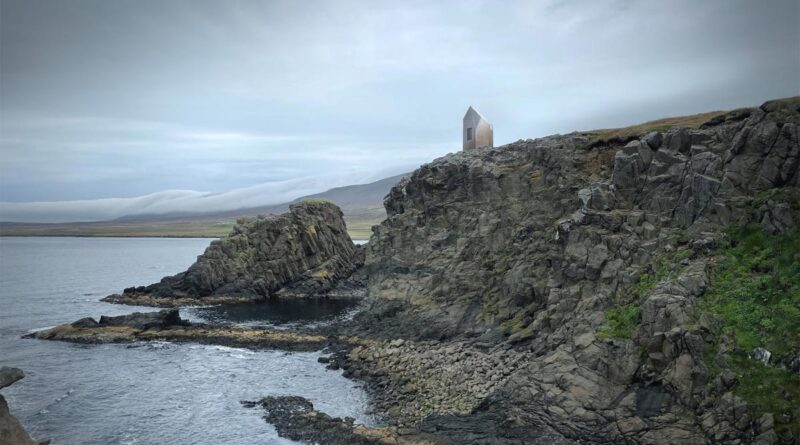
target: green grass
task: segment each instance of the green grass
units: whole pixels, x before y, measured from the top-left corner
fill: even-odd
[[[734,389],[734,393],[751,403],[757,406],[756,414],[767,412],[773,413],[775,420],[775,430],[780,435],[790,435],[795,438],[800,437],[800,376],[786,369],[763,365],[759,362],[748,358],[745,353],[736,353],[731,356],[730,364],[737,377],[737,383]]]
[[[765,233],[757,225],[730,230],[710,290],[704,298],[704,308],[718,314],[723,321],[725,329],[733,331],[740,347],[748,351],[758,347],[764,347],[775,354],[783,354],[800,345],[800,231],[796,228],[788,234],[773,236]]]
[[[655,260],[651,267],[651,271],[640,274],[638,282],[632,289],[632,293],[641,298],[646,296],[654,289],[657,284],[663,280],[676,278],[683,269],[681,262],[690,256],[691,251],[687,249],[681,249],[667,254]]]
[[[773,353],[774,359],[800,346],[800,229],[796,228],[790,232],[782,235],[770,235],[762,231],[760,227],[753,225],[729,230],[721,250],[721,257],[716,266],[710,287],[702,301],[703,309],[717,315],[722,324],[722,330],[732,332],[740,349],[731,355],[730,368],[738,377],[734,393],[753,405],[757,414],[771,412],[775,415],[776,431],[780,434],[790,434],[795,438],[800,437],[800,376],[785,369],[764,365],[747,357],[746,353],[757,347],[764,347]]]
[[[582,132],[585,136],[589,137],[589,147],[617,142],[618,143],[624,143],[630,140],[636,139],[652,131],[659,131],[664,132],[674,127],[680,127],[697,128],[710,120],[727,114],[727,111],[713,111],[694,115],[664,118],[622,128],[606,129],[601,129]]]
[[[636,300],[629,303],[617,306],[606,311],[604,315],[607,323],[597,331],[598,338],[631,338],[641,320],[640,305],[643,300],[655,287],[658,283],[665,279],[671,279],[677,277],[683,269],[681,262],[690,256],[691,252],[687,249],[679,249],[657,258],[649,268],[650,272],[641,273],[637,282],[630,291]]]
[[[605,312],[605,316],[607,325],[599,329],[597,335],[600,338],[631,338],[636,328],[640,322],[641,314],[638,302],[612,308]]]
[[[333,204],[333,202],[327,199],[321,198],[306,198],[301,200],[301,202],[305,203],[318,204],[329,204],[327,203]]]

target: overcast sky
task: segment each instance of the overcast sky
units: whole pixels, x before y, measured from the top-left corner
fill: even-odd
[[[0,0],[0,202],[0,219],[21,218],[34,207],[7,202],[85,200],[134,197],[169,190],[220,192],[244,189],[248,198],[264,204],[338,185],[365,182],[409,170],[436,157],[460,149],[462,113],[472,104],[494,124],[496,145],[558,132],[625,125],[662,117],[759,104],[768,99],[800,94],[800,2],[793,0],[636,1],[618,0],[511,2],[458,0],[450,2],[363,1],[354,2],[190,0],[68,1]],[[109,209],[125,200],[107,200],[92,205]],[[155,197],[203,196],[195,193],[172,192]]]

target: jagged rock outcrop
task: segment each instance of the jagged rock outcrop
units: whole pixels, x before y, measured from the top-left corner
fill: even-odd
[[[11,415],[8,405],[4,397],[0,394],[0,444],[9,445],[43,445],[49,443],[49,441],[43,441],[39,442],[32,439],[29,434],[25,431],[18,419]],[[0,389],[4,388],[23,378],[24,374],[20,369],[2,366],[0,369]]]
[[[709,282],[708,271],[724,226],[755,222],[773,234],[793,228],[800,178],[800,99],[793,98],[718,117],[697,129],[679,128],[648,134],[623,146],[592,146],[587,136],[577,133],[518,142],[482,152],[456,152],[425,165],[392,189],[385,202],[388,218],[373,230],[366,261],[369,278],[369,310],[359,318],[361,329],[382,338],[400,337],[417,342],[444,340],[467,341],[466,348],[512,349],[525,355],[492,385],[477,384],[481,377],[474,375],[469,386],[440,381],[426,371],[456,366],[446,358],[383,357],[385,347],[375,346],[350,357],[350,367],[382,381],[385,388],[396,388],[395,401],[414,400],[441,386],[451,395],[426,399],[432,404],[398,412],[399,422],[425,426],[425,420],[446,415],[467,419],[487,413],[505,413],[495,418],[500,436],[474,443],[526,443],[513,433],[526,426],[547,425],[567,440],[595,443],[773,443],[779,440],[768,421],[751,417],[745,403],[731,392],[729,374],[715,384],[705,361],[713,339],[708,322],[699,311],[699,301]],[[628,306],[640,313],[640,321],[625,339],[603,333],[608,308]],[[484,364],[486,379],[495,374],[489,357]],[[429,346],[420,346],[405,355],[425,354]],[[770,193],[776,189],[786,192],[780,200]],[[376,377],[369,371],[373,365],[380,369]],[[415,388],[414,381],[432,379]],[[658,278],[645,286],[647,276]]]
[[[158,306],[175,306],[187,304],[208,304],[228,302],[249,302],[275,297],[303,297],[324,295],[363,264],[364,253],[362,248],[354,245],[347,232],[342,212],[331,202],[310,200],[291,205],[290,212],[277,216],[264,216],[240,219],[229,236],[214,241],[187,271],[165,278],[152,285],[128,288],[121,294],[112,295],[103,299],[110,302]]]
[[[101,316],[99,321],[89,317],[83,318],[72,323],[60,325],[26,334],[22,338],[62,341],[87,344],[120,343],[151,341],[190,342],[259,349],[278,349],[296,351],[312,351],[321,349],[327,342],[326,337],[316,334],[277,329],[243,327],[226,325],[211,325],[189,322],[181,318],[178,309],[164,309],[157,312],[140,312],[117,316]]]
[[[349,417],[344,419],[331,417],[325,413],[315,410],[313,404],[305,398],[294,396],[284,396],[278,397],[268,396],[257,402],[242,401],[244,406],[252,408],[258,406],[265,410],[264,420],[274,425],[280,436],[305,443],[343,444],[354,445],[432,445],[434,444],[421,438],[401,438],[396,428],[370,428],[355,423],[355,419]]]

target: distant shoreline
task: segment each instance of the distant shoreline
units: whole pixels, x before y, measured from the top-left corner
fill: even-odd
[[[0,238],[33,238],[37,237],[60,238],[66,237],[73,238],[192,238],[217,239],[222,236],[210,235],[142,235],[120,234],[111,234],[107,235],[101,234],[9,234],[0,234]]]
[[[235,221],[216,221],[196,220],[194,221],[155,221],[133,222],[97,222],[45,224],[39,223],[0,224],[0,237],[93,237],[158,238],[221,238],[226,236],[234,229]],[[352,239],[365,240],[369,238],[372,232],[372,226],[378,224],[381,220],[354,217],[347,221],[348,233]]]
[[[195,236],[191,235],[142,235],[120,234],[106,235],[78,234],[74,235],[52,234],[14,234],[8,235],[4,234],[0,234],[0,238],[34,238],[38,237],[57,238],[161,238],[184,239],[218,239],[222,236],[206,235],[199,235]],[[358,241],[368,242],[369,238],[355,238],[351,236],[352,242],[360,242]]]

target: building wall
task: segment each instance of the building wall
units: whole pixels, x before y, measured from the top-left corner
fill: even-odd
[[[477,113],[468,111],[463,120],[462,135],[462,146],[464,151],[487,147],[493,147],[493,129],[491,125]],[[467,141],[467,132],[468,128],[473,128],[473,138]]]
[[[486,120],[481,120],[475,132],[474,138],[475,148],[489,148],[493,147],[493,129],[491,125]]]

